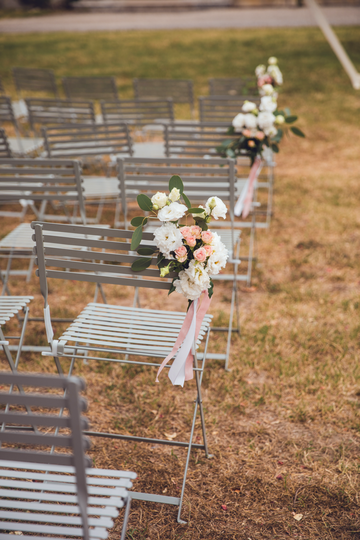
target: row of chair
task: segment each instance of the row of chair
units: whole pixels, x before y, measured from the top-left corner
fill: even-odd
[[[135,99],[164,98],[172,97],[174,103],[188,103],[193,110],[194,104],[193,80],[141,78],[135,78],[133,82],[134,95]],[[115,77],[67,77],[62,79],[63,90],[67,99],[116,100],[120,98],[117,88]],[[15,86],[20,98],[26,92],[40,92],[52,95],[56,98],[60,97],[55,75],[52,70],[14,67],[12,73]],[[209,78],[209,95],[258,95],[256,77],[239,77],[235,78]],[[0,92],[4,92],[3,86],[0,80]]]

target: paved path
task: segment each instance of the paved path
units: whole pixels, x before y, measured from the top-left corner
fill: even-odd
[[[165,13],[74,13],[19,19],[6,19],[0,20],[0,33],[32,33],[66,31],[70,32],[91,31],[108,31],[172,29],[241,28],[270,27],[292,27],[317,26],[308,8],[259,8],[257,9],[213,9],[209,10]],[[331,25],[360,25],[360,6],[356,7],[326,7],[322,9]]]

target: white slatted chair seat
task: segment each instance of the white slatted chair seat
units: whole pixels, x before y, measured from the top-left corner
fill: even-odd
[[[4,324],[21,311],[22,311],[33,298],[32,296],[0,296],[0,325]]]
[[[95,303],[90,303],[59,338],[59,343],[61,350],[64,346],[64,353],[71,354],[75,348],[79,346],[83,349],[91,349],[105,353],[110,351],[114,354],[133,354],[139,356],[159,358],[167,356],[173,348],[185,318],[186,313],[157,310],[152,310]],[[198,348],[206,333],[211,323],[212,316],[206,315],[202,324],[197,343]]]
[[[7,406],[0,413],[1,428],[0,437],[0,539],[11,540],[13,533],[21,534],[24,539],[63,539],[106,540],[121,509],[126,505],[121,540],[125,539],[126,529],[130,506],[130,498],[127,490],[132,487],[132,481],[137,476],[133,472],[91,468],[91,460],[84,455],[84,451],[90,447],[90,442],[82,433],[88,426],[86,419],[81,416],[81,410],[86,410],[86,403],[79,395],[79,391],[85,387],[83,381],[73,378],[13,373],[0,373],[1,384],[10,385],[10,393],[0,392],[0,403]],[[53,392],[43,394],[28,390],[37,385]],[[22,445],[20,449],[9,448],[8,443]],[[44,446],[53,447],[52,452],[43,451]],[[25,406],[27,413],[20,409],[19,405]],[[57,448],[67,448],[65,452],[59,452]],[[52,412],[43,412],[44,406]],[[55,390],[65,392],[60,396]],[[32,450],[41,448],[41,452]]]

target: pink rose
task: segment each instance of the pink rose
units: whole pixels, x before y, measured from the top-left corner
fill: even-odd
[[[183,262],[185,262],[187,258],[187,250],[185,246],[184,245],[182,246],[176,250],[175,251],[175,255],[177,260],[182,263]]]
[[[195,237],[196,239],[200,239],[201,235],[201,228],[198,226],[195,225],[190,227],[191,235]]]
[[[191,236],[185,237],[186,244],[187,243],[190,247],[194,247],[196,244],[196,238],[190,235]]]
[[[190,227],[185,226],[180,228],[180,232],[181,232],[184,238],[185,238],[191,235],[191,232]]]
[[[259,140],[263,140],[265,136],[264,132],[260,131],[259,130],[256,134],[256,138]]]
[[[207,231],[203,231],[201,234],[202,241],[206,244],[211,244],[211,243],[213,240],[214,236],[212,232],[208,230]]]
[[[206,252],[207,256],[208,257],[209,257],[213,254],[214,250],[211,245],[205,245],[204,248]]]
[[[202,262],[203,262],[206,260],[207,256],[206,250],[202,247],[194,251],[194,257],[197,261]]]
[[[267,74],[260,77],[259,78],[257,83],[259,87],[261,87],[265,84],[271,84],[272,82],[272,77]]]
[[[250,147],[254,147],[255,146],[255,142],[253,140],[249,140],[248,142],[248,146]]]
[[[244,129],[242,133],[244,136],[250,138],[252,135],[252,133],[250,129]]]

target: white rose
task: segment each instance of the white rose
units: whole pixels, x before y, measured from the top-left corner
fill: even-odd
[[[176,188],[173,188],[170,193],[169,195],[169,199],[173,202],[175,202],[179,200],[180,198],[180,190]]]
[[[201,205],[199,205],[198,208],[200,208],[204,209],[204,212],[203,213],[199,213],[192,215],[195,217],[193,218],[206,219],[207,215],[205,208]]]
[[[277,129],[273,126],[271,126],[267,128],[264,128],[264,132],[266,136],[272,137],[276,136],[277,132]]]
[[[262,89],[262,94],[267,96],[271,96],[274,92],[274,87],[270,84],[266,84],[262,86],[261,91]]]
[[[243,105],[242,108],[243,111],[247,113],[249,113],[256,110],[257,108],[256,104],[250,101],[246,100]]]
[[[203,290],[199,285],[195,283],[188,274],[184,271],[180,271],[178,275],[178,279],[173,282],[173,284],[175,287],[176,291],[184,296],[189,300],[194,300],[200,297]]]
[[[277,109],[277,104],[276,100],[274,100],[272,96],[263,96],[261,99],[261,103],[259,108],[261,112],[262,111],[273,112]]]
[[[163,208],[166,204],[167,200],[167,196],[166,194],[161,192],[157,192],[151,199],[152,204],[157,206],[159,210],[160,209]]]
[[[251,129],[252,129],[256,128],[257,124],[257,118],[254,114],[250,113],[247,113],[245,116],[245,124],[246,128]]]
[[[273,66],[269,66],[267,72],[268,70],[269,75],[273,78],[277,85],[282,85],[283,83],[283,78],[282,74],[280,70],[277,65],[271,65]]]
[[[215,196],[216,197],[210,197],[206,203],[205,208],[206,212],[217,220],[220,216],[224,219],[225,219],[227,211],[227,207],[226,206],[221,199]]]
[[[176,202],[172,202],[171,204],[163,207],[158,213],[158,219],[164,222],[177,221],[186,214],[187,208],[185,205]]]
[[[213,246],[215,250],[208,260],[206,269],[210,275],[215,275],[219,273],[221,269],[225,267],[227,260],[229,256],[229,252],[225,246],[221,241],[221,237],[217,233],[213,233],[215,237],[211,245]]]
[[[279,60],[275,57],[273,56],[268,59],[268,64],[271,65],[276,65],[278,61]]]
[[[172,223],[165,223],[154,232],[154,237],[155,243],[158,249],[168,258],[172,257],[170,254],[171,251],[174,251],[183,245],[183,237],[179,229]]]
[[[282,115],[280,114],[276,116],[275,120],[275,124],[280,125],[284,124],[285,120],[285,117]]]
[[[237,114],[232,121],[232,125],[234,128],[236,132],[241,131],[244,126],[245,122],[245,115],[242,113]]]
[[[255,70],[255,73],[257,77],[260,77],[264,75],[266,71],[266,66],[264,65],[258,65]]]
[[[205,269],[203,264],[195,260],[192,260],[189,265],[189,266],[185,271],[186,273],[193,282],[195,284],[201,288],[201,290],[205,290],[209,288],[210,284],[210,279],[209,275]]]
[[[266,128],[269,128],[273,126],[275,121],[275,117],[273,113],[271,112],[265,111],[261,111],[258,116],[257,119],[257,123],[259,127],[265,131]]]

